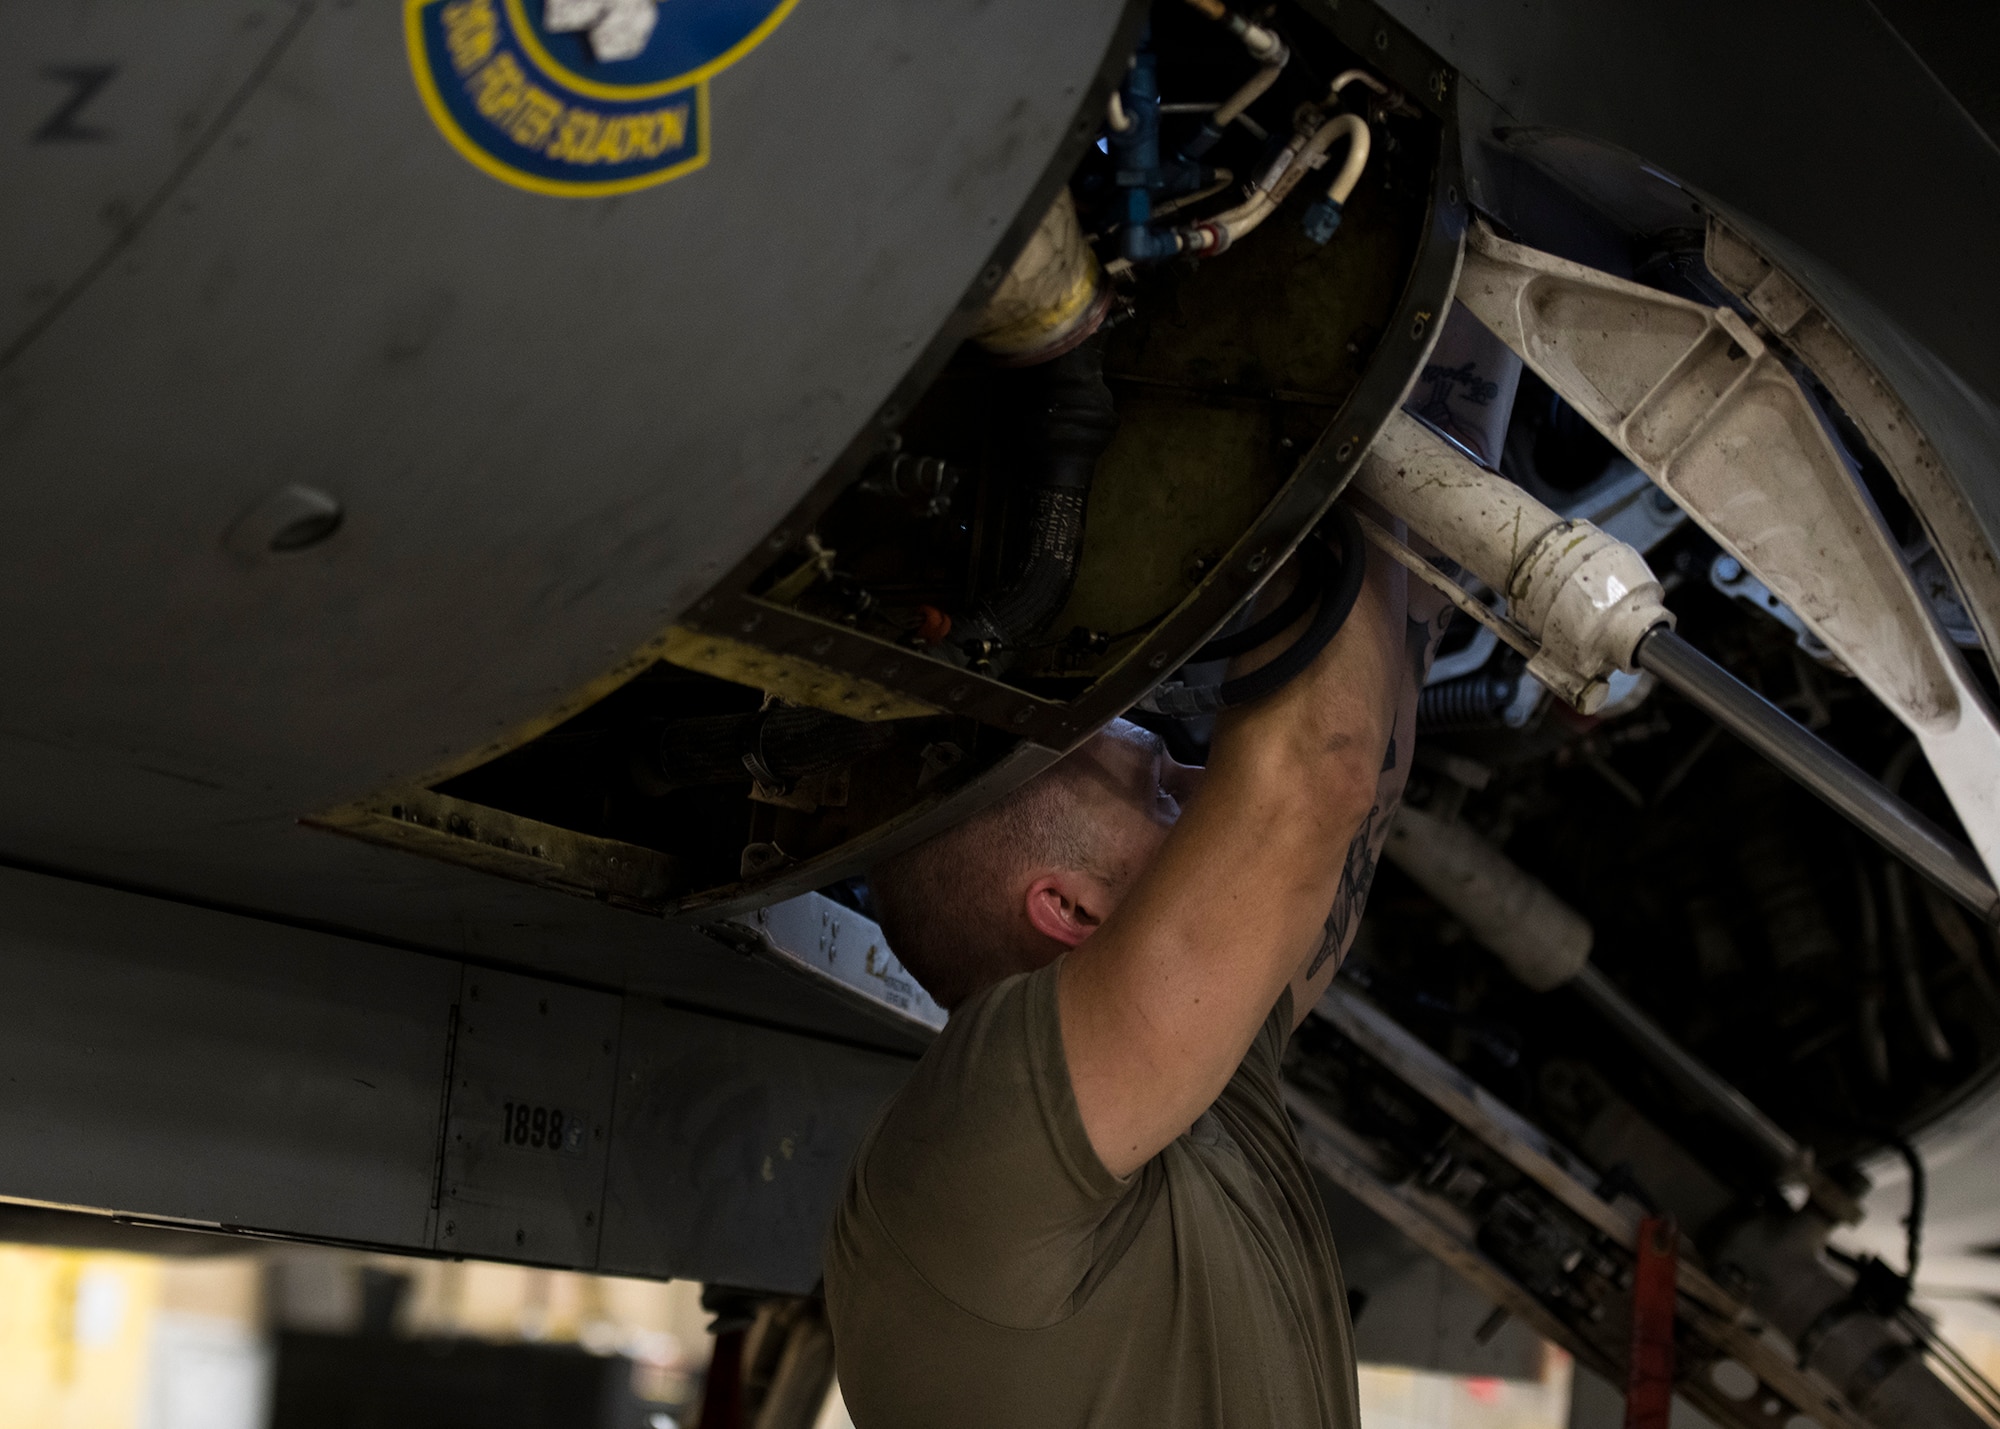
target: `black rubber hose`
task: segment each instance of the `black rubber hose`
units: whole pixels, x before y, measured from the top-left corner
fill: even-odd
[[[1069,599],[1083,542],[1086,507],[1097,462],[1118,428],[1113,397],[1103,378],[1101,347],[1091,340],[1047,362],[1019,373],[1025,409],[1020,416],[1018,459],[1025,471],[1024,487],[1029,504],[1027,551],[1009,583],[958,622],[954,638],[960,645],[1002,648],[1019,645],[1048,625]]]
[[[1336,508],[1328,520],[1341,543],[1339,568],[1329,571],[1324,552],[1314,547],[1312,537],[1299,550],[1301,567],[1297,586],[1279,609],[1238,634],[1199,648],[1189,662],[1212,657],[1207,652],[1225,643],[1233,650],[1266,640],[1293,622],[1307,601],[1318,600],[1313,619],[1301,636],[1275,659],[1247,675],[1216,685],[1190,685],[1176,680],[1160,685],[1141,702],[1140,708],[1175,719],[1206,716],[1265,697],[1304,671],[1340,630],[1357,601],[1366,572],[1367,548],[1358,523],[1344,508]]]
[[[1307,630],[1280,655],[1250,673],[1222,684],[1217,693],[1225,708],[1250,703],[1273,693],[1305,670],[1335,637],[1359,598],[1367,567],[1367,547],[1358,522],[1346,508],[1335,506],[1330,519],[1341,545],[1339,570],[1322,586],[1318,607]]]
[[[1282,633],[1300,618],[1320,595],[1324,579],[1324,555],[1316,543],[1306,542],[1299,549],[1300,566],[1293,589],[1278,607],[1243,630],[1219,637],[1198,648],[1184,663],[1195,664],[1230,658],[1255,649]]]

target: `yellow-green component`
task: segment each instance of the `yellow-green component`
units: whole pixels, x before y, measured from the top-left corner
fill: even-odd
[[[576,832],[423,789],[393,791],[307,819],[307,824],[505,877],[601,898],[624,906],[657,911],[685,892],[690,878],[683,860],[656,850]]]
[[[1192,271],[1170,266],[1136,275],[1137,314],[1105,336],[1105,376],[1118,400],[1119,432],[1097,466],[1086,517],[1084,550],[1071,600],[1049,627],[1051,640],[1077,627],[1107,633],[1127,632],[1165,614],[1197,588],[1294,472],[1355,386],[1402,293],[1420,214],[1387,200],[1380,187],[1365,184],[1352,195],[1338,239],[1321,247],[1303,235],[1289,208],[1218,258]],[[1083,665],[1069,649],[1052,649],[1039,674],[1096,674],[1132,648],[1123,642]]]
[[[1087,511],[1084,553],[1069,604],[1049,628],[1055,635],[1079,625],[1108,633],[1132,629],[1175,607],[1237,539],[1277,489],[1286,471],[1273,458],[1278,438],[1271,403],[1225,407],[1188,404],[1178,393],[1157,398],[1128,393],[1120,400],[1120,432],[1098,464]]]
[[[677,626],[669,631],[659,651],[659,658],[680,667],[755,688],[791,701],[865,721],[881,721],[939,714],[937,707],[892,690],[876,682],[726,637],[708,634]]]

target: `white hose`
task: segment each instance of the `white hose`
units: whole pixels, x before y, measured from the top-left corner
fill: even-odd
[[[1153,210],[1152,217],[1157,219],[1205,201],[1226,189],[1234,180],[1234,174],[1227,168],[1216,168],[1214,181],[1209,185],[1195,192],[1160,203]]]
[[[1230,29],[1241,41],[1250,57],[1260,63],[1261,68],[1215,111],[1212,122],[1216,130],[1224,129],[1270,88],[1289,61],[1289,50],[1277,33],[1265,27],[1246,20],[1229,9],[1219,0],[1188,0],[1191,6]]]
[[[1216,254],[1235,244],[1269,217],[1311,169],[1318,167],[1333,144],[1344,136],[1349,140],[1349,154],[1329,192],[1334,201],[1343,204],[1358,182],[1369,156],[1370,144],[1366,123],[1358,115],[1342,114],[1321,124],[1302,140],[1297,134],[1253,185],[1246,202],[1197,225],[1188,252]]]
[[[1350,140],[1345,161],[1329,188],[1327,195],[1334,203],[1344,205],[1358,184],[1370,156],[1371,138],[1366,122],[1358,114],[1339,115],[1326,126],[1338,131],[1332,137],[1336,140],[1344,135]]]
[[[1241,39],[1251,57],[1259,61],[1281,60],[1285,48],[1282,41],[1273,31],[1245,19],[1231,10],[1220,0],[1188,0],[1190,6],[1212,19],[1222,23]]]
[[[1280,41],[1276,57],[1266,63],[1226,101],[1215,110],[1210,122],[1220,131],[1233,122],[1273,85],[1288,61],[1289,55]]]
[[[1337,100],[1345,88],[1357,83],[1362,84],[1380,96],[1389,93],[1389,86],[1365,70],[1356,68],[1343,71],[1333,80],[1329,90],[1328,103]]]
[[[1302,144],[1301,136],[1296,135],[1253,183],[1245,202],[1197,225],[1187,251],[1219,253],[1261,224],[1276,207],[1275,189],[1298,161],[1309,139]]]
[[[1274,32],[1264,27],[1245,21],[1237,32],[1252,58],[1282,66],[1289,56],[1282,39]]]

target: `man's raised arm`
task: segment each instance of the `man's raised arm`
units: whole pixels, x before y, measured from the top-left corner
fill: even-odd
[[[1154,860],[1095,934],[1068,953],[1058,986],[1063,1046],[1082,1123],[1102,1163],[1115,1175],[1130,1174],[1179,1135],[1219,1096],[1281,992],[1322,944],[1349,853],[1376,803],[1378,783],[1396,720],[1399,687],[1407,677],[1405,577],[1400,567],[1376,555],[1346,624],[1309,668],[1274,695],[1219,719],[1205,782]]]
[[[1340,879],[1320,943],[1291,980],[1295,1028],[1316,1006],[1352,947],[1380,857],[1408,781],[1415,753],[1417,705],[1439,644],[1455,611],[1444,596],[1424,584],[1412,582],[1408,590],[1403,667],[1392,734],[1386,750],[1371,809],[1347,850]]]

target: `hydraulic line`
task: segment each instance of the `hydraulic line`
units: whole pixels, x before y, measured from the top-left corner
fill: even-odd
[[[1327,197],[1336,204],[1344,204],[1356,187],[1370,155],[1370,135],[1365,119],[1355,114],[1342,114],[1329,121],[1336,131],[1331,142],[1336,142],[1343,137],[1349,139],[1349,150],[1341,168],[1327,190]]]
[[[1652,1064],[1764,1155],[1774,1173],[1800,1172],[1807,1162],[1802,1147],[1736,1088],[1695,1057],[1628,999],[1595,966],[1585,965],[1568,984]]]
[[[1804,1149],[1742,1093],[1680,1045],[1665,1029],[1632,1003],[1589,960],[1595,935],[1590,923],[1539,880],[1465,825],[1407,806],[1399,810],[1384,849],[1385,856],[1457,918],[1474,939],[1490,950],[1525,985],[1539,993],[1566,986],[1574,989],[1651,1064],[1754,1148],[1776,1176],[1803,1181],[1809,1179],[1809,1159]]]
[[[1258,71],[1208,117],[1201,128],[1181,149],[1183,157],[1192,160],[1201,158],[1219,141],[1224,131],[1273,85],[1290,59],[1290,52],[1280,37],[1272,30],[1244,19],[1216,0],[1187,0],[1191,7],[1226,26],[1241,40],[1250,56],[1261,64]]]
[[[1213,255],[1221,253],[1266,221],[1337,143],[1347,141],[1345,160],[1327,190],[1304,214],[1304,230],[1314,243],[1325,244],[1339,227],[1342,209],[1369,162],[1370,134],[1366,120],[1357,114],[1325,115],[1324,106],[1337,102],[1343,89],[1358,82],[1384,94],[1388,87],[1359,69],[1343,72],[1335,81],[1324,104],[1306,104],[1297,112],[1295,134],[1252,182],[1242,203],[1215,217],[1180,227],[1154,227],[1154,221],[1219,191],[1218,172],[1199,163],[1247,108],[1271,88],[1291,56],[1276,32],[1240,17],[1217,0],[1188,0],[1193,7],[1228,26],[1261,65],[1256,74],[1210,114],[1170,161],[1162,156],[1159,138],[1160,100],[1155,57],[1142,45],[1107,113],[1108,140],[1125,200],[1115,272],[1182,254]]]
[[[1389,86],[1364,69],[1351,68],[1338,74],[1329,87],[1328,102],[1332,103],[1339,99],[1344,90],[1358,83],[1380,96],[1387,96],[1390,92]]]
[[[1642,635],[1634,651],[1634,664],[1652,673],[1941,888],[1990,925],[2000,921],[2000,895],[1971,849],[1952,837],[1664,625]]]
[[[1224,708],[1244,705],[1270,695],[1303,672],[1334,638],[1357,602],[1366,573],[1366,545],[1352,513],[1336,505],[1329,519],[1342,544],[1338,573],[1325,582],[1313,620],[1299,639],[1272,660],[1243,676],[1225,682],[1216,690]]]
[[[2000,922],[2000,894],[1974,853],[1673,632],[1658,582],[1639,554],[1583,521],[1566,521],[1506,478],[1487,472],[1407,414],[1397,414],[1377,438],[1353,480],[1355,487],[1510,600],[1505,621],[1479,611],[1510,644],[1520,640],[1531,652],[1527,671],[1587,714],[1602,705],[1609,670],[1649,671],[1989,923]],[[1407,548],[1397,559],[1466,608],[1472,604],[1456,584]]]
[[[1337,226],[1339,208],[1358,181],[1370,155],[1368,125],[1359,115],[1341,114],[1296,134],[1254,182],[1245,202],[1219,215],[1198,222],[1181,231],[1183,251],[1195,254],[1220,254],[1263,223],[1337,142],[1345,137],[1349,144],[1347,157],[1324,202],[1334,204],[1333,226]],[[1325,228],[1329,238],[1333,227]]]
[[[1324,195],[1310,206],[1303,218],[1304,231],[1310,240],[1319,244],[1325,244],[1339,227],[1346,203],[1359,181],[1368,161],[1370,150],[1370,136],[1366,122],[1358,115],[1344,114],[1330,122],[1343,127],[1335,139],[1344,136],[1350,140],[1345,161]]]
[[[1212,639],[1189,656],[1186,663],[1197,664],[1230,658],[1250,651],[1283,633],[1312,607],[1318,597],[1320,581],[1319,557],[1315,547],[1309,543],[1300,548],[1298,577],[1292,590],[1278,606],[1240,631]]]
[[[1224,191],[1234,180],[1233,171],[1219,167],[1213,170],[1214,180],[1208,185],[1191,193],[1164,201],[1153,208],[1153,218],[1158,219],[1205,201]]]

